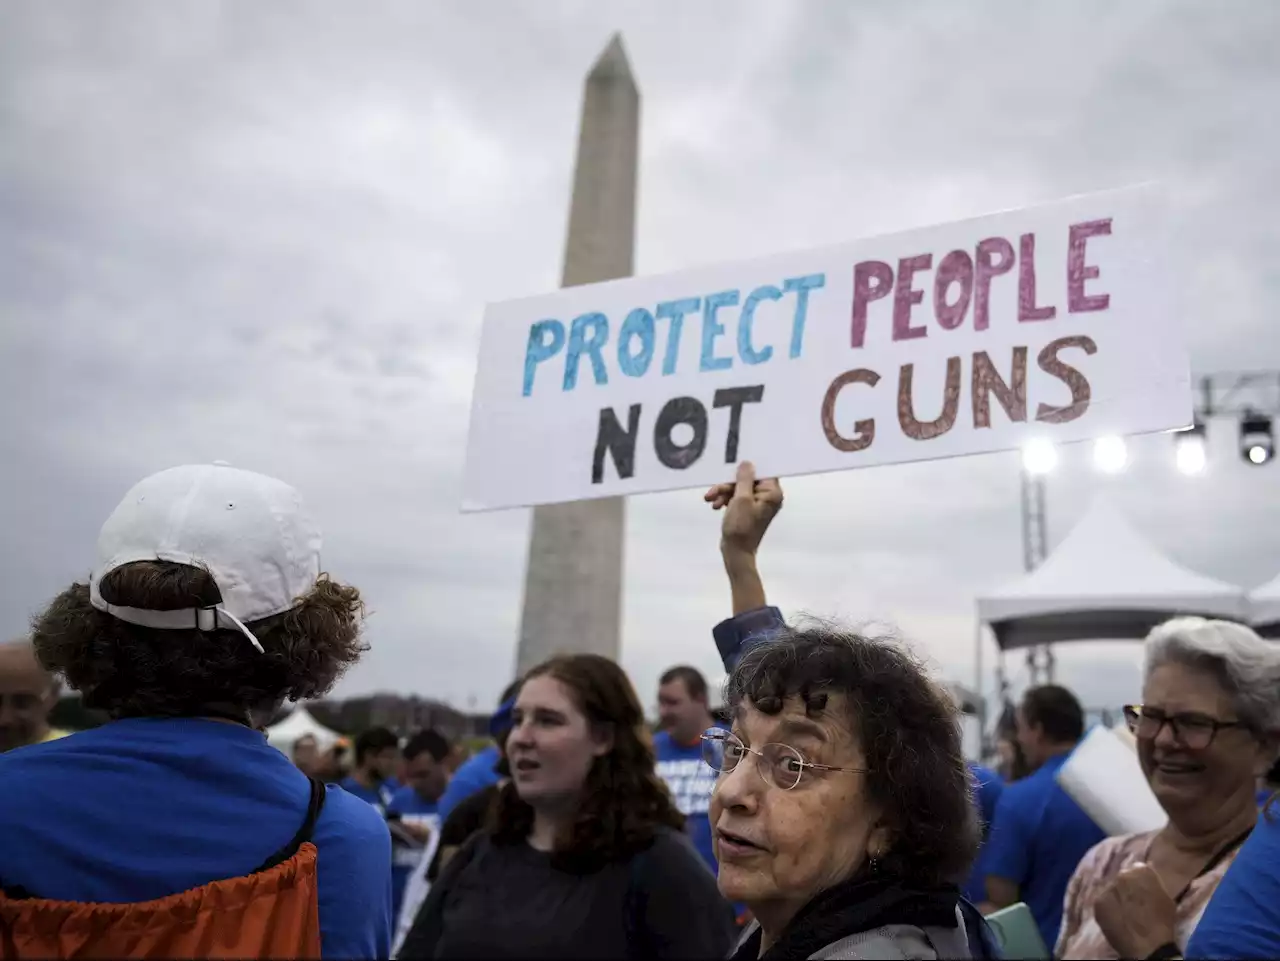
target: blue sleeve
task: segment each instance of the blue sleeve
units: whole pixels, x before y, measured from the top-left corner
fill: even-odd
[[[1264,959],[1280,957],[1280,815],[1274,813],[1269,817],[1265,814],[1224,875],[1194,931],[1184,953],[1187,958],[1206,959]]]
[[[1003,783],[995,772],[975,764],[974,772],[978,779],[978,803],[985,827],[993,823],[997,806],[1004,789]]]
[[[731,672],[745,650],[755,643],[766,639],[786,626],[779,608],[770,606],[742,613],[719,623],[713,629],[713,637],[723,662],[726,672]]]
[[[385,958],[390,956],[392,929],[392,854],[390,832],[377,809],[331,785],[313,836],[318,850],[317,873],[322,955],[324,959],[352,959]]]
[[[495,747],[491,746],[486,748],[466,761],[455,771],[437,805],[437,810],[442,824],[460,803],[480,790],[498,781],[498,776],[493,769],[498,759],[498,753]]]
[[[983,860],[986,877],[995,876],[1023,886],[1030,876],[1030,864],[1031,840],[1026,818],[1025,805],[1020,803],[1021,793],[1012,789],[1003,791],[995,806],[995,811],[990,830],[983,852]]]

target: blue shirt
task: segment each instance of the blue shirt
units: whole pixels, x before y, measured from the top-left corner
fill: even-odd
[[[404,786],[394,792],[387,807],[387,813],[399,815],[402,822],[408,824],[424,824],[430,827],[434,833],[438,833],[440,825],[436,802],[423,800],[412,786]],[[425,850],[422,846],[408,846],[393,840],[392,889],[392,918],[398,918],[403,895],[408,880],[414,868],[418,866]]]
[[[1002,878],[1018,885],[1021,899],[1028,905],[1046,945],[1055,945],[1061,923],[1067,883],[1086,852],[1105,838],[1105,834],[1056,782],[1056,774],[1069,757],[1068,753],[1051,758],[1029,776],[1004,787],[996,806],[996,812],[983,854],[986,875]]]
[[[708,810],[717,775],[703,760],[701,740],[689,746],[677,743],[667,731],[660,731],[654,737],[657,773],[666,783],[679,810],[686,817],[686,830],[695,848],[713,872],[717,872],[717,863],[712,846],[712,832]]]
[[[381,811],[385,811],[392,797],[393,788],[386,782],[373,788],[366,787],[349,774],[338,783],[342,789]]]
[[[964,896],[975,904],[986,900],[985,879],[987,874],[984,856],[987,848],[986,839],[994,819],[997,805],[1004,788],[1004,783],[998,774],[985,766],[970,762],[968,767],[976,783],[976,802],[981,821],[983,842],[980,847],[969,878],[963,890]]]
[[[497,745],[490,745],[468,759],[455,771],[437,805],[437,811],[442,823],[447,819],[457,805],[467,798],[485,788],[498,783],[500,777],[495,769],[501,757]]]
[[[1253,832],[1242,846],[1221,880],[1193,932],[1183,955],[1188,958],[1219,959],[1271,959],[1280,957],[1280,815],[1274,809],[1270,815],[1263,812]]]
[[[310,781],[260,733],[238,724],[201,719],[125,719],[58,740],[3,753],[0,762],[0,880],[44,898],[82,902],[130,903],[162,898],[221,879],[245,876],[293,839],[305,818],[310,796]],[[390,837],[382,817],[369,806],[331,785],[311,839],[318,849],[318,900],[324,958],[389,957],[391,932]]]

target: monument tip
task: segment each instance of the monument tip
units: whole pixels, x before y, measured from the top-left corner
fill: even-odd
[[[613,34],[607,46],[593,66],[588,76],[588,80],[599,79],[626,79],[634,82],[628,59],[623,45],[621,32]]]

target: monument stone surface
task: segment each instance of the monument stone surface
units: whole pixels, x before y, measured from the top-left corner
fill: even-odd
[[[591,652],[617,659],[620,649],[624,559],[625,503],[622,497],[534,507],[515,670],[520,674],[556,653]],[[615,35],[588,75],[585,84],[561,287],[567,287],[631,276],[633,265],[639,130],[640,97],[619,36]]]

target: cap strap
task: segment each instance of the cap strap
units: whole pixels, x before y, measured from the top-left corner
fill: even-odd
[[[265,653],[261,643],[242,621],[221,606],[165,611],[154,611],[130,607],[112,605],[104,601],[101,605],[95,604],[100,609],[118,619],[139,626],[160,629],[190,630],[193,626],[192,619],[194,614],[194,626],[199,630],[208,632],[218,628],[239,630],[260,653]]]

